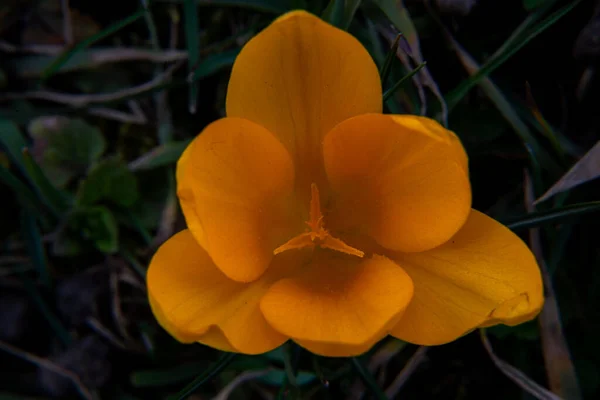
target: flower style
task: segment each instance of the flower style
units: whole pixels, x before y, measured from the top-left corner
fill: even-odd
[[[178,196],[188,227],[163,244],[152,259],[147,276],[150,304],[160,324],[180,342],[199,342],[221,350],[251,354],[267,352],[290,339],[314,353],[330,356],[349,356],[363,353],[388,334],[412,343],[428,345],[447,343],[478,327],[501,323],[515,325],[535,317],[544,302],[540,271],[528,247],[505,226],[472,209],[467,156],[457,136],[433,120],[415,116],[382,114],[382,97],[379,73],[368,53],[354,37],[303,11],[294,11],[279,18],[245,45],[234,64],[228,88],[226,107],[227,117],[210,124],[187,148],[177,164]]]

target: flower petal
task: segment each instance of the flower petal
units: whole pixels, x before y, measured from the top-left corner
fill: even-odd
[[[309,349],[313,343],[318,353],[336,355],[343,346],[360,352],[385,334],[391,323],[395,323],[412,298],[413,286],[409,277],[401,268],[385,257],[378,256],[368,259],[359,258],[328,250],[317,249],[312,262],[304,267],[296,276],[276,282],[262,298],[260,306],[265,318],[276,330],[302,344],[306,344]]]
[[[470,211],[471,195],[467,169],[467,159],[463,148],[456,136],[431,119],[421,117],[368,114],[349,119],[341,123],[326,135],[323,144],[324,162],[332,193],[332,201],[327,223],[332,230],[347,231],[356,230],[366,232],[381,245],[391,250],[410,252],[429,250],[445,242],[464,224]]]
[[[328,357],[351,357],[363,354],[370,350],[370,349],[387,335],[386,329],[383,329],[381,334],[366,342],[356,345],[322,342],[318,342],[303,340],[295,340],[296,343],[313,353],[316,354]],[[389,324],[386,328],[390,328],[393,324]]]
[[[303,165],[303,173],[310,175],[310,168],[322,167],[320,147],[323,136],[338,123],[350,117],[371,112],[382,112],[382,97],[380,80],[377,68],[367,51],[353,36],[324,22],[318,18],[304,11],[293,11],[279,18],[245,45],[234,64],[228,88],[226,110],[229,117],[241,117],[254,121],[274,133],[289,150],[298,165]],[[301,184],[309,189],[311,181],[320,183],[314,176]]]
[[[178,162],[177,171],[178,196],[189,228],[223,273],[232,279],[243,282],[249,282],[261,276],[273,258],[273,250],[303,228],[301,215],[293,216],[292,197],[294,186],[294,167],[287,151],[271,133],[250,121],[238,118],[225,118],[210,124],[190,145]]]
[[[229,279],[214,265],[209,256],[198,244],[189,230],[184,230],[174,236],[161,246],[151,261],[147,277],[148,293],[153,312],[161,325],[178,340],[185,342],[197,341],[223,350],[254,354],[266,352],[282,344],[287,338],[269,325],[260,311],[259,302],[262,295],[267,291],[271,284],[290,273],[302,260],[303,251],[280,255],[261,278],[251,283],[240,283]]]
[[[506,227],[481,213],[473,210],[464,226],[450,241],[440,247],[421,253],[398,254],[392,258],[403,267],[413,280],[415,287],[414,297],[402,318],[391,332],[394,337],[413,343],[427,345],[442,344],[453,340],[481,325],[493,320],[510,324],[533,318],[540,310],[543,304],[543,287],[540,272],[534,257],[526,245]]]

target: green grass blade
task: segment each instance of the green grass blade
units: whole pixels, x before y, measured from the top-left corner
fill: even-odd
[[[404,83],[410,79],[416,74],[423,68],[426,66],[426,62],[424,62],[419,65],[413,70],[399,80],[389,89],[383,94],[383,100],[384,102],[394,94]]]
[[[600,211],[600,200],[591,202],[579,203],[558,208],[528,214],[521,218],[511,220],[506,222],[506,226],[513,230],[526,229],[543,225],[560,223],[565,222],[573,218]]]
[[[507,47],[506,51],[489,60],[474,74],[468,79],[464,81],[456,88],[449,93],[445,97],[449,110],[453,107],[476,85],[483,79],[503,64],[522,48],[568,13],[582,1],[576,0],[574,2],[563,7],[538,24],[527,33],[522,36],[519,40],[515,40],[514,47]]]
[[[224,353],[219,360],[218,360],[208,369],[195,379],[177,394],[173,399],[179,400],[183,400],[196,391],[200,386],[220,373],[223,369],[227,367],[232,360],[236,357],[237,353]]]
[[[188,82],[193,82],[206,77],[224,68],[230,67],[234,62],[241,49],[237,48],[237,49],[230,50],[222,53],[216,54],[206,58],[195,67],[188,78]]]
[[[537,171],[542,166],[556,174],[560,174],[561,168],[556,162],[542,147],[537,139],[526,125],[500,90],[488,76],[483,76],[477,81],[481,88],[505,119],[511,126],[523,142],[533,164]],[[468,73],[472,76],[476,75],[482,70],[475,61],[448,32],[448,36],[454,48],[459,59]]]
[[[0,181],[14,191],[20,205],[30,213],[39,214],[43,212],[44,206],[41,202],[38,196],[35,195],[33,191],[7,170],[4,166],[0,166]]]
[[[38,198],[45,204],[55,217],[67,208],[68,200],[61,192],[52,185],[32,158],[27,149],[28,144],[18,128],[13,122],[1,119],[0,122],[0,148],[4,149],[9,159],[24,176],[28,180]],[[11,182],[11,186],[17,188],[22,193],[28,193],[12,180],[5,175],[3,176]]]
[[[46,80],[56,73],[60,68],[76,54],[95,43],[115,33],[134,22],[145,15],[146,10],[142,9],[128,17],[117,22],[109,26],[100,32],[85,39],[61,54],[47,67],[41,75],[41,79],[42,81]]]
[[[387,54],[384,62],[380,70],[380,78],[383,87],[388,79],[391,68],[392,61],[398,56],[396,54],[402,34],[398,34],[395,39],[390,48]]]
[[[184,20],[184,26],[186,41],[186,45],[188,52],[188,70],[190,74],[194,71],[194,68],[198,65],[200,58],[199,27],[197,3],[195,0],[184,0],[183,6]],[[198,85],[196,81],[191,81],[189,84],[189,112],[195,114],[197,105],[198,91]]]
[[[0,149],[3,149],[8,157],[11,163],[13,163],[22,174],[27,175],[27,171],[22,156],[22,150],[28,146],[27,142],[16,124],[10,120],[1,118],[0,121]]]
[[[346,0],[346,4],[345,9],[344,18],[342,26],[343,29],[346,30],[349,28],[356,13],[361,4],[362,0]]]
[[[331,0],[321,16],[322,19],[337,27],[344,29],[344,0]]]
[[[379,386],[375,378],[369,371],[365,365],[356,357],[352,357],[352,364],[354,368],[360,377],[363,381],[365,385],[371,392],[374,397],[378,400],[386,400],[388,399],[384,392]]]
[[[39,193],[55,215],[60,215],[66,211],[72,203],[72,199],[53,185],[44,173],[39,165],[35,161],[29,152],[27,148],[22,151],[25,168],[26,167],[28,175],[35,187],[35,191]]]
[[[45,287],[50,288],[52,285],[52,280],[47,263],[47,259],[43,243],[42,242],[42,236],[35,217],[24,210],[21,211],[21,228],[23,237],[30,257],[34,266],[37,271],[39,279]]]

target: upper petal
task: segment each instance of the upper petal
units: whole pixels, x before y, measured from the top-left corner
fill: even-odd
[[[183,342],[197,341],[223,350],[254,354],[266,352],[282,344],[288,338],[272,328],[264,318],[259,308],[259,300],[272,283],[289,273],[301,258],[301,252],[288,256],[284,254],[278,257],[279,263],[275,262],[261,278],[251,283],[241,283],[230,280],[215,266],[208,255],[198,244],[189,230],[184,230],[174,236],[162,245],[152,259],[147,276],[148,293],[153,312],[161,325],[176,338]]]
[[[288,153],[281,143],[267,130],[250,121],[238,118],[224,118],[209,125],[188,147],[178,162],[177,171],[177,186],[179,199],[189,228],[219,268],[231,279],[246,282],[256,279],[263,273],[273,258],[273,250],[296,232],[302,230],[302,216],[294,214],[293,192],[294,188],[294,167]]]
[[[385,257],[378,256],[368,259],[359,258],[328,250],[316,250],[314,260],[307,265],[294,277],[281,280],[274,284],[262,298],[260,307],[267,321],[278,331],[319,354],[334,356],[359,354],[367,350],[374,342],[382,337],[402,313],[412,297],[413,287],[411,280],[401,268]]]
[[[403,267],[413,280],[415,288],[414,297],[401,319],[391,332],[394,336],[409,342],[426,345],[442,344],[453,340],[479,326],[493,321],[511,324],[533,318],[540,310],[543,304],[543,287],[539,268],[531,251],[518,237],[504,226],[483,214],[473,210],[464,226],[452,239],[440,247],[421,253],[397,254],[393,259]]]
[[[382,97],[380,80],[377,68],[365,48],[351,35],[322,21],[318,18],[304,11],[293,11],[279,18],[245,45],[234,64],[228,88],[226,107],[228,116],[246,118],[263,126],[275,134],[290,151],[296,161],[303,166],[303,171],[309,175],[310,169],[320,167],[320,146],[323,135],[340,122],[353,116],[371,112],[382,112]],[[308,181],[304,186],[311,187]]]
[[[326,135],[323,144],[324,161],[332,198],[328,223],[332,229],[351,231],[356,230],[369,234],[381,245],[389,249],[408,252],[421,251],[433,248],[445,242],[464,224],[470,211],[471,195],[465,151],[456,136],[431,119],[421,117],[368,114],[349,119],[339,124]]]

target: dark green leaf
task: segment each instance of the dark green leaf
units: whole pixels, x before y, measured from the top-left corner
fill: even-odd
[[[90,205],[97,204],[101,202],[109,202],[124,207],[129,207],[133,205],[138,198],[138,187],[136,178],[123,162],[115,158],[111,158],[102,161],[91,169],[88,176],[82,183],[79,188],[77,195],[78,203],[82,205]]]
[[[80,207],[75,209],[68,215],[67,219],[61,227],[53,244],[53,251],[58,255],[71,256],[79,253],[86,242],[91,244],[98,250],[104,253],[110,254],[115,253],[118,249],[118,228],[116,220],[112,213],[105,206],[95,206],[91,207]]]
[[[80,119],[71,119],[54,115],[53,117],[40,117],[31,122],[28,129],[33,139],[32,155],[55,186],[62,187],[74,176],[84,173],[105,151],[106,145],[103,135],[99,129]]]

